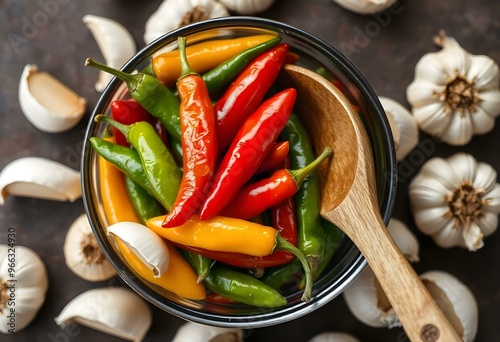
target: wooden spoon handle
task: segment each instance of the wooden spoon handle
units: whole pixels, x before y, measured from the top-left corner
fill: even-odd
[[[363,210],[361,215],[367,215],[360,220],[359,216],[344,215],[341,217],[335,216],[335,223],[340,227],[346,227],[345,232],[354,242],[365,257],[398,316],[404,329],[411,341],[434,342],[438,341],[445,342],[462,341],[419,278],[392,239],[378,213],[370,213],[370,210]],[[367,227],[363,222],[370,223],[373,227]]]

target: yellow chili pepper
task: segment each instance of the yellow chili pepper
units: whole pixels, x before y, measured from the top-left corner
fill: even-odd
[[[197,300],[202,300],[205,296],[205,287],[201,284],[197,283],[197,275],[187,262],[173,246],[169,242],[167,245],[169,252],[169,266],[165,274],[158,278],[154,278],[153,274],[139,258],[124,244],[120,240],[115,240],[124,258],[131,268],[144,279],[178,295],[185,298]],[[135,213],[127,194],[124,184],[124,177],[121,171],[111,164],[99,156],[100,188],[103,205],[109,224],[113,224],[119,222],[127,221],[140,223],[139,219]],[[110,137],[105,139],[114,143],[114,139]]]
[[[257,223],[239,219],[217,216],[207,220],[200,220],[198,215],[193,215],[188,221],[180,226],[171,228],[163,228],[162,225],[165,216],[160,216],[149,219],[146,223],[147,226],[159,235],[168,240],[182,245],[223,252],[237,252],[249,255],[260,256],[271,255],[277,244],[277,232],[274,228],[262,225]]]
[[[257,35],[253,36],[232,39],[212,40],[189,46],[185,49],[188,61],[192,69],[197,73],[203,73],[217,66],[223,62],[250,48],[276,37],[272,35]],[[169,87],[175,84],[181,73],[181,67],[179,51],[175,50],[169,52],[163,53],[153,57],[152,62],[153,72],[158,79]]]

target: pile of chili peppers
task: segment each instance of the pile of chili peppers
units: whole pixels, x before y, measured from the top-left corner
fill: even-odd
[[[109,223],[124,221],[141,222],[164,238],[171,253],[169,271],[159,279],[150,276],[144,266],[124,244],[119,247],[126,261],[140,276],[182,297],[225,304],[238,303],[270,308],[286,305],[284,285],[299,278],[305,302],[310,299],[312,281],[318,278],[328,265],[340,240],[341,232],[320,218],[320,184],[315,168],[333,153],[328,147],[316,158],[307,131],[293,112],[296,95],[295,88],[281,89],[275,82],[284,64],[296,62],[297,58],[277,36],[262,35],[225,40],[216,40],[186,47],[185,38],[178,38],[179,49],[152,58],[151,66],[142,72],[129,74],[88,59],[85,64],[108,72],[127,83],[129,98],[115,101],[111,104],[111,116],[97,115],[96,120],[109,124],[108,137],[92,137],[90,141],[99,158],[101,197]]]

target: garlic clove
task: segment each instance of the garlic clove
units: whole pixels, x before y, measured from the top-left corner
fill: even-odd
[[[500,73],[498,65],[489,57],[479,55],[481,56],[472,56],[471,61],[467,75],[467,79],[476,79],[477,81],[475,85],[480,88],[493,87],[497,86],[500,79]]]
[[[230,15],[224,5],[214,0],[164,0],[157,9],[148,19],[145,26],[144,40],[147,45],[154,40],[167,33],[182,26],[199,21],[219,17],[224,17]]]
[[[231,328],[225,328],[206,325],[193,322],[186,322],[178,329],[172,341],[173,342],[182,342],[186,341],[193,342],[214,342],[218,341],[223,342],[243,342],[243,332],[241,329]]]
[[[378,97],[388,117],[394,140],[396,151],[397,160],[401,160],[408,155],[410,151],[414,149],[418,143],[418,126],[412,114],[399,103],[391,99],[384,97]]]
[[[89,281],[101,281],[109,279],[116,275],[116,271],[106,258],[97,241],[91,229],[87,216],[83,213],[72,224],[67,232],[63,249],[66,264],[71,271],[83,279]]]
[[[79,295],[72,300],[64,307],[59,315],[55,318],[55,322],[63,328],[67,323],[74,322],[108,334],[132,341],[141,341],[144,337],[149,329],[152,321],[152,316],[151,311],[145,301],[132,291],[121,287],[108,287],[89,290]]]
[[[430,271],[419,275],[424,284],[438,304],[447,318],[465,342],[469,342],[474,341],[478,327],[478,315],[479,315],[477,302],[473,294],[468,287],[455,277],[448,273],[441,271]]]
[[[332,0],[337,4],[346,9],[359,14],[372,14],[383,11],[383,10],[387,9],[395,3],[396,3],[396,0]]]
[[[395,218],[391,218],[387,227],[390,234],[394,241],[408,261],[413,262],[419,262],[419,244],[417,239],[407,226],[401,221]]]
[[[86,109],[86,100],[78,95],[62,83],[47,72],[39,72],[37,66],[29,64],[25,66],[20,79],[18,93],[21,110],[28,120],[37,128],[44,132],[53,133],[62,132],[70,129],[76,125],[81,119]]]
[[[136,52],[136,47],[133,38],[127,29],[119,23],[110,19],[93,15],[85,15],[82,19],[93,35],[104,58],[108,66],[119,70]],[[100,70],[98,82],[94,85],[97,92],[102,92],[114,76]]]
[[[48,279],[46,267],[37,253],[30,249],[22,246],[15,246],[15,260],[14,271],[12,271],[12,258],[8,255],[12,253],[12,248],[6,245],[0,245],[0,299],[0,332],[5,333],[17,333],[23,329],[34,319],[45,300],[45,296],[48,288]],[[8,288],[12,281],[15,287],[15,301],[3,301],[3,299],[11,297]],[[9,316],[11,312],[15,312],[15,326],[10,325],[10,320]]]
[[[262,12],[266,10],[273,4],[275,0],[219,0],[226,8],[240,15],[249,15],[258,13]]]
[[[107,227],[107,234],[123,242],[153,273],[155,278],[161,277],[167,270],[169,263],[169,251],[163,239],[147,227],[141,224],[133,222],[119,222]]]
[[[60,201],[70,201],[72,202],[81,197],[80,173],[60,163],[43,158],[37,157],[23,157],[8,164],[0,173],[0,205],[3,205],[7,196],[11,195]]]
[[[311,339],[307,342],[359,342],[359,340],[350,334],[338,332],[326,332],[318,334]]]
[[[471,140],[474,133],[472,122],[472,118],[469,116],[461,117],[456,115],[451,117],[451,120],[448,125],[445,131],[438,135],[441,140],[446,141],[453,141],[453,145],[465,145]]]

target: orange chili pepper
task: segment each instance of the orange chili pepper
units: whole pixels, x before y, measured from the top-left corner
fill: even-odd
[[[161,278],[154,278],[153,274],[135,254],[124,244],[117,239],[117,244],[124,258],[131,268],[144,279],[178,295],[185,298],[197,300],[205,299],[205,290],[202,284],[197,283],[197,275],[187,262],[183,259],[179,252],[169,243],[167,242],[170,257],[169,266],[166,273]],[[103,205],[109,224],[126,221],[136,222],[140,223],[139,219],[135,213],[127,194],[124,184],[124,177],[121,171],[111,164],[99,156],[100,188]],[[114,138],[110,137],[105,139],[114,143]]]
[[[231,39],[212,40],[192,45],[187,47],[186,52],[188,60],[192,68],[198,73],[202,73],[214,68],[223,62],[248,49],[276,37],[272,35],[256,35],[253,36]],[[152,60],[152,66],[154,74],[159,80],[169,87],[174,85],[177,79],[181,74],[181,67],[179,51],[175,50],[155,56]]]

